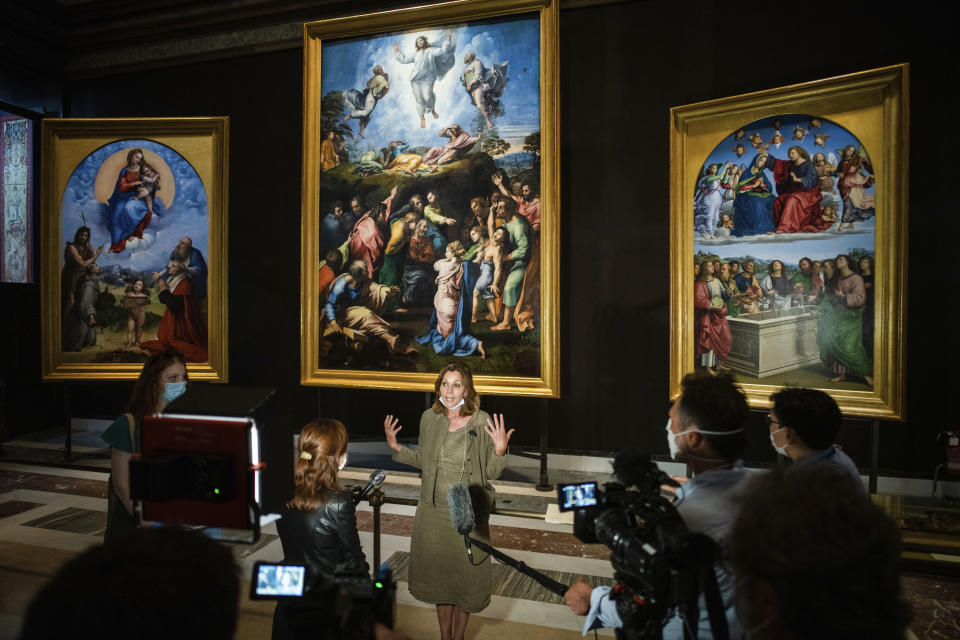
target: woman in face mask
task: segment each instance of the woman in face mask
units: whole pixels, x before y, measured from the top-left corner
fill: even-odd
[[[421,415],[418,448],[414,451],[397,442],[398,418],[387,415],[384,424],[387,443],[394,451],[393,460],[422,469],[421,489],[412,533],[409,572],[409,592],[419,600],[436,606],[441,640],[463,640],[470,614],[481,611],[490,603],[491,573],[489,557],[482,551],[475,552],[474,563],[467,555],[463,538],[451,524],[448,492],[455,484],[465,486],[469,494],[476,525],[470,533],[471,537],[490,543],[488,521],[494,500],[494,490],[489,481],[500,476],[505,467],[508,442],[514,430],[506,430],[502,414],[491,417],[479,409],[479,398],[474,388],[470,369],[464,363],[452,362],[440,371],[435,384],[435,402]]]
[[[127,406],[127,412],[116,419],[104,432],[101,437],[111,446],[111,474],[108,484],[108,508],[107,525],[104,536],[105,542],[137,526],[130,495],[129,464],[132,454],[140,451],[141,441],[140,431],[143,418],[162,411],[166,405],[186,392],[188,378],[184,356],[179,351],[165,350],[150,356],[144,365]]]
[[[277,526],[286,562],[307,564],[307,584],[313,584],[319,575],[331,578],[335,574],[350,574],[367,577],[369,568],[362,550],[357,529],[353,496],[340,485],[339,472],[347,462],[348,433],[344,425],[336,419],[318,419],[309,423],[302,429],[298,441],[298,452],[294,468],[294,496],[282,511]],[[279,602],[274,614],[273,639],[300,637],[299,633],[290,630],[290,620],[296,620],[297,603]]]

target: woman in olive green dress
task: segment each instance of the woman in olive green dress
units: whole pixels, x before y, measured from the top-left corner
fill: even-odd
[[[470,494],[477,525],[470,535],[489,544],[489,515],[493,507],[494,490],[489,481],[498,477],[505,467],[508,442],[515,429],[506,430],[502,414],[491,417],[480,409],[470,370],[465,364],[454,362],[441,369],[435,384],[436,397],[432,407],[421,415],[418,447],[414,451],[398,443],[399,420],[391,415],[386,416],[384,424],[387,443],[394,451],[393,460],[422,469],[421,490],[412,533],[409,572],[409,591],[418,600],[436,605],[442,640],[463,640],[470,613],[480,612],[490,603],[491,571],[489,555],[479,551],[474,554],[474,565],[468,558],[463,538],[451,525],[447,500],[447,489],[456,484],[465,484]]]

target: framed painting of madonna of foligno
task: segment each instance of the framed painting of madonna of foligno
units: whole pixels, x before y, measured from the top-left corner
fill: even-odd
[[[677,393],[682,375],[698,369],[712,375],[728,370],[757,407],[769,406],[769,395],[785,385],[823,389],[835,398],[845,414],[903,420],[907,259],[908,65],[900,65],[671,109],[671,391]]]
[[[557,9],[555,0],[462,0],[439,4],[307,23],[304,38],[304,131],[301,300],[301,382],[312,385],[419,390],[432,389],[436,371],[453,359],[464,359],[472,369],[480,392],[553,397],[559,395],[558,310],[558,251],[559,247]]]
[[[41,232],[42,236],[43,376],[47,380],[135,379],[149,355],[170,348],[183,352],[191,378],[227,382],[227,281],[226,277],[228,118],[166,118],[162,119],[47,119],[42,122]]]

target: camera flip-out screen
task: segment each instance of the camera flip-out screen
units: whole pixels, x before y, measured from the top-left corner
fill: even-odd
[[[558,492],[558,504],[560,511],[568,511],[573,509],[593,507],[597,506],[597,481],[559,485],[557,490]]]
[[[288,597],[299,597],[304,594],[306,586],[306,567],[302,564],[256,562],[254,566],[250,595],[250,599],[274,599]]]

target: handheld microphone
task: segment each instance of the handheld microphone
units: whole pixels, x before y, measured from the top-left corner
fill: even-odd
[[[469,534],[476,526],[474,513],[470,496],[467,487],[462,484],[455,484],[448,489],[447,498],[451,524],[458,533],[464,536],[465,544],[471,564],[474,562]]]
[[[357,504],[373,489],[380,486],[384,482],[386,475],[385,471],[377,469],[379,470],[371,472],[368,483],[358,495],[354,499],[355,505]]]

